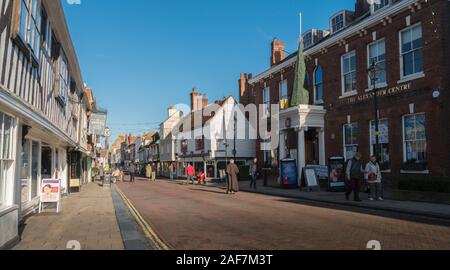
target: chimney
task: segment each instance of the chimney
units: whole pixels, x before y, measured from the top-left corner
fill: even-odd
[[[190,95],[191,95],[191,111],[195,111],[204,109],[208,104],[208,98],[206,94],[202,94],[198,92],[196,88],[193,88],[193,89]]]
[[[284,60],[285,56],[285,53],[284,48],[285,50],[284,42],[275,38],[274,38],[271,45],[271,66],[277,65],[279,63]]]
[[[247,91],[247,74],[243,73],[240,74],[239,85],[239,93],[240,103],[245,104],[249,103],[248,102]]]
[[[169,118],[175,115],[178,111],[175,107],[171,106],[168,108],[168,118]]]

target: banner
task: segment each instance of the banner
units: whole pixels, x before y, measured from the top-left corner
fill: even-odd
[[[342,157],[333,157],[329,159],[329,191],[341,191],[345,190],[345,159]]]

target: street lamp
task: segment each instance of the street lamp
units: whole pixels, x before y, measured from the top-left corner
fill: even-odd
[[[378,95],[377,82],[379,79],[379,74],[382,70],[378,66],[375,61],[376,60],[373,60],[371,65],[368,70],[368,73],[372,84],[373,90],[372,90],[374,97],[374,103],[375,125],[375,143],[374,156],[379,157],[380,152],[379,145],[380,147],[379,136],[379,119],[378,110],[379,112]]]
[[[236,157],[237,153],[236,147],[237,127],[237,116],[235,112],[234,119],[234,133],[233,150],[233,156],[235,161],[236,161]]]

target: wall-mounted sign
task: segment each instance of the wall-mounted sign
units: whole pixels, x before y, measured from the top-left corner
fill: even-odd
[[[380,97],[390,96],[397,95],[402,93],[407,92],[412,90],[412,84],[410,83],[406,83],[408,84],[404,84],[389,88],[381,89],[377,90],[377,96]],[[366,102],[374,99],[374,94],[372,91],[360,95],[352,96],[346,99],[342,99],[342,105],[348,105]]]
[[[96,112],[91,114],[90,120],[89,133],[92,134],[100,136],[104,136],[105,134],[106,125],[107,119],[107,113],[101,112]]]
[[[43,179],[41,182],[41,194],[40,199],[39,210],[40,214],[42,212],[42,208],[44,203],[54,203],[58,204],[56,210],[58,214],[60,209],[61,191],[61,180],[57,179]]]

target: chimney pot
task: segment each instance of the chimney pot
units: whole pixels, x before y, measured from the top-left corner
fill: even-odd
[[[278,64],[285,59],[285,46],[283,41],[279,40],[276,38],[274,38],[271,45],[272,50],[271,51],[271,66],[277,65]]]

